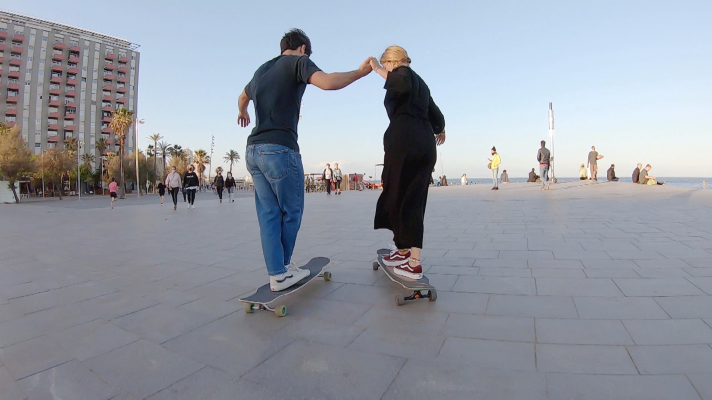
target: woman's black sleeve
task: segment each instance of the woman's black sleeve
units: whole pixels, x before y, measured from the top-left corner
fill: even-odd
[[[435,103],[430,95],[429,101],[428,114],[428,118],[434,133],[437,134],[441,133],[445,127],[445,120],[443,115],[439,108]]]

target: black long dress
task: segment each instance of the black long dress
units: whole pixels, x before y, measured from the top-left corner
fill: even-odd
[[[388,229],[393,232],[395,245],[400,249],[415,247],[423,248],[424,220],[429,184],[432,172],[437,160],[435,134],[443,131],[445,124],[444,117],[432,98],[428,86],[410,67],[399,67],[388,75],[385,86],[386,92],[384,103],[390,122],[389,126],[384,135],[384,148],[383,191],[378,200],[374,224],[374,229]]]

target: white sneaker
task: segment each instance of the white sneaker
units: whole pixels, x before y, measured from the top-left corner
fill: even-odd
[[[195,210],[193,209],[195,209],[194,205],[191,205],[191,209]]]
[[[270,276],[270,285],[271,291],[276,292],[284,290],[294,285],[303,279],[310,275],[310,271],[298,267],[293,263],[288,266],[287,272],[278,275]]]
[[[189,210],[191,207],[191,206],[189,203],[187,207]]]

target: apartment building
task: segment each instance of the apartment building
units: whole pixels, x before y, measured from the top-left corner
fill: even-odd
[[[83,143],[80,154],[94,154],[97,166],[101,156],[96,148],[96,142],[103,137],[109,144],[107,151],[118,151],[117,139],[109,127],[113,110],[123,107],[138,113],[138,92],[139,60],[138,45],[123,39],[41,19],[0,11],[0,120],[9,125],[20,124],[24,138],[37,155],[45,150],[61,146],[66,138],[74,137]],[[134,125],[128,131],[125,151],[134,151]]]

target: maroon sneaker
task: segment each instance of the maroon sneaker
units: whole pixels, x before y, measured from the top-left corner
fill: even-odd
[[[409,249],[406,253],[401,253],[397,250],[394,250],[388,255],[382,258],[384,265],[394,267],[403,263],[409,261],[411,253]]]
[[[393,272],[398,275],[402,277],[408,278],[414,280],[420,280],[423,276],[422,271],[422,267],[419,263],[416,267],[410,265],[409,261],[405,261],[400,265],[394,266]]]

